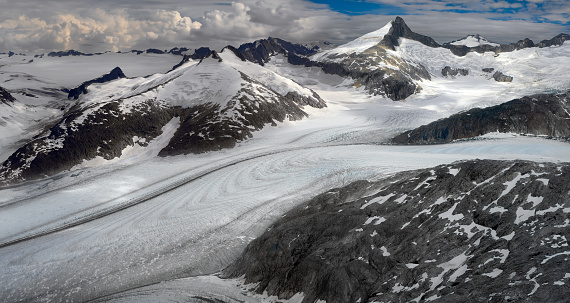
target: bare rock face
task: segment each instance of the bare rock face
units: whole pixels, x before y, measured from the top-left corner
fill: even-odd
[[[538,163],[522,161],[503,161],[475,160],[402,173],[378,182],[359,181],[345,187],[331,190],[316,197],[287,214],[247,247],[242,256],[224,271],[224,277],[245,277],[247,283],[257,283],[256,291],[288,299],[298,292],[304,295],[303,303],[324,300],[329,303],[344,302],[567,302],[567,285],[570,281],[569,248],[570,223],[567,214],[570,208],[570,166],[566,164]]]
[[[446,77],[450,76],[453,77],[458,76],[456,75],[466,76],[470,73],[469,72],[467,69],[457,68],[452,68],[449,66],[445,66],[443,70],[442,68],[442,75]]]
[[[513,77],[505,75],[501,72],[497,71],[493,74],[493,78],[498,82],[512,82],[513,78]]]
[[[493,132],[531,134],[562,138],[570,138],[570,91],[559,94],[543,94],[520,98],[495,106],[482,109],[474,109],[445,118],[403,133],[392,139],[393,144],[436,144],[447,143],[459,139],[471,138]]]

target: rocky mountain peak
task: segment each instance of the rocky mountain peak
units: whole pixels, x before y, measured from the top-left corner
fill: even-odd
[[[381,43],[381,45],[385,46],[395,51],[395,46],[399,46],[399,38],[405,38],[417,41],[427,46],[432,47],[439,47],[440,45],[433,39],[427,36],[422,35],[414,32],[408,27],[403,18],[398,16],[394,21],[391,21],[392,27],[388,33],[384,37]]]

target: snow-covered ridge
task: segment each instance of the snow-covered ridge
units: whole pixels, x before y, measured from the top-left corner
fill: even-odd
[[[377,30],[364,35],[354,40],[330,50],[323,51],[312,56],[312,59],[317,61],[331,56],[356,53],[357,54],[361,53],[372,47],[376,46],[381,42],[385,35],[389,33],[392,28],[394,21],[391,21],[383,27]]]
[[[448,43],[447,44],[459,46],[475,47],[483,45],[488,45],[497,47],[501,45],[500,44],[494,43],[489,41],[485,38],[477,34],[475,35],[469,35],[459,40]]]
[[[168,144],[161,144],[160,157],[192,153],[199,153],[233,147],[236,143],[251,137],[253,132],[262,129],[267,124],[276,125],[276,121],[298,120],[309,116],[303,110],[304,106],[321,108],[326,106],[324,101],[314,92],[261,66],[242,60],[229,50],[220,54],[214,53],[199,62],[190,61],[166,74],[156,74],[149,77],[123,78],[104,83],[91,84],[87,94],[79,96],[77,106],[50,129],[12,154],[0,167],[0,179],[5,182],[21,181],[70,169],[85,161],[100,157],[109,160],[123,156],[123,152],[130,146],[140,143],[145,147],[163,133],[159,130],[177,116],[180,120],[179,125],[169,138],[160,138]],[[157,155],[140,150],[150,158]]]

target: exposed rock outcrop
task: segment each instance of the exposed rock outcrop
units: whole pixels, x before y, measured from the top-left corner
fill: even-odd
[[[462,76],[466,76],[470,73],[469,72],[467,69],[457,68],[452,68],[449,66],[445,66],[441,73],[442,73],[443,76],[447,77],[449,76],[454,77],[458,75]]]
[[[0,99],[1,103],[5,104],[10,105],[16,100],[9,92],[2,87],[0,87]]]
[[[498,82],[512,82],[513,78],[513,77],[505,75],[501,72],[497,71],[493,74],[493,78]]]
[[[477,108],[445,118],[403,133],[392,139],[394,144],[434,144],[447,143],[458,139],[471,138],[493,132],[510,133],[519,133],[549,136],[553,137],[570,138],[570,90],[565,93],[557,94],[543,94],[520,98],[495,106],[481,109]]]
[[[570,226],[566,213],[570,206],[570,165],[516,161],[475,160],[404,173],[376,182],[359,181],[342,188],[334,189],[320,195],[285,215],[261,236],[250,243],[241,257],[224,271],[223,277],[245,277],[246,283],[254,283],[255,291],[288,299],[299,292],[306,303],[323,300],[329,303],[342,302],[510,302],[567,302],[566,287],[568,281],[568,237]]]

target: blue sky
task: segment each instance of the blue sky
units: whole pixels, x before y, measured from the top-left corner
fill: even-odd
[[[494,42],[511,43],[528,37],[536,42],[551,38],[560,33],[570,33],[570,0],[376,0],[187,0],[28,0],[24,1],[0,0],[0,52],[8,50],[37,53],[55,50],[75,49],[86,52],[114,51],[134,49],[209,46],[217,50],[229,44],[234,45],[269,37],[277,37],[294,42],[328,41],[339,44],[347,42],[382,27],[397,15],[402,16],[412,30],[431,37],[441,43],[457,40],[469,34],[479,34]]]
[[[483,14],[495,14],[494,19],[506,20],[521,19],[528,19],[537,22],[544,22],[564,25],[568,25],[570,21],[570,1],[566,0],[528,0],[524,1],[508,0],[487,0],[467,1],[445,0],[425,0],[419,1],[415,0],[407,1],[375,0],[308,0],[315,3],[328,5],[331,10],[352,16],[368,14],[387,15],[410,15],[433,12],[450,12],[464,14],[470,13]]]
[[[311,2],[328,5],[331,10],[351,16],[368,14],[389,15],[405,15],[405,10],[401,8],[392,5],[370,2],[365,1],[349,0],[340,0],[336,1],[324,0],[311,0]]]

